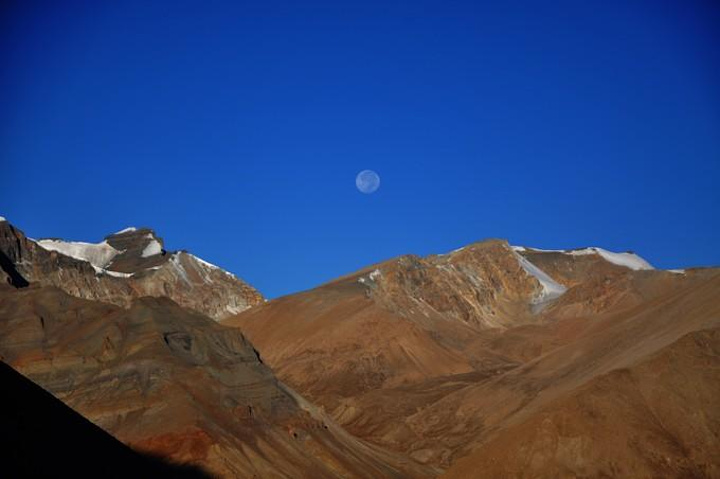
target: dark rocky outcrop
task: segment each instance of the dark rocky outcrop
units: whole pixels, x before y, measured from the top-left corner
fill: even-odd
[[[0,361],[0,383],[2,387],[0,398],[0,472],[3,477],[18,479],[35,479],[63,477],[124,479],[134,477],[193,479],[211,478],[210,474],[197,467],[173,463],[156,456],[148,455],[133,450],[114,438],[4,363]]]

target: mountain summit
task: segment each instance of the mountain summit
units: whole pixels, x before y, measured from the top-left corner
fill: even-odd
[[[0,225],[0,253],[4,256],[3,269],[10,283],[17,285],[32,282],[59,287],[73,296],[107,302],[129,308],[133,299],[144,296],[167,297],[181,305],[219,320],[264,302],[262,295],[254,288],[236,276],[186,251],[169,252],[164,249],[163,241],[153,230],[146,228],[128,228],[108,236],[101,243],[92,243],[51,239],[34,240],[26,237],[24,233],[5,220]]]

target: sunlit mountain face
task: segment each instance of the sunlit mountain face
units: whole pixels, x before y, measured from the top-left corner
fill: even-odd
[[[3,284],[0,288],[0,357],[8,365],[55,396],[108,434],[138,452],[135,468],[165,467],[144,457],[162,458],[185,472],[233,477],[470,477],[478,467],[497,477],[514,476],[521,468],[538,477],[555,477],[565,471],[624,476],[664,474],[679,478],[688,471],[703,475],[714,466],[716,439],[713,435],[717,378],[713,368],[720,350],[720,269],[659,270],[636,253],[587,247],[565,250],[538,249],[494,239],[427,256],[406,255],[373,264],[310,290],[268,301],[238,277],[189,253],[165,251],[162,240],[148,229],[131,229],[111,234],[101,243],[30,239],[7,220],[0,223]],[[21,454],[32,456],[41,442],[30,437],[23,441]],[[673,458],[673,466],[657,462],[658,454]],[[82,445],[84,432],[66,437]],[[666,417],[662,430],[649,417]],[[110,448],[97,454],[131,454]],[[643,448],[619,447],[623,441]],[[571,454],[567,444],[581,444]]]
[[[0,10],[0,389],[0,478],[107,478],[396,479],[720,478],[720,108],[720,1],[553,1],[244,1],[182,2],[128,0],[121,2],[6,2]]]

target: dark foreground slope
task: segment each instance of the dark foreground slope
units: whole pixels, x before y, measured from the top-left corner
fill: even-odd
[[[2,390],[0,401],[0,456],[1,476],[15,479],[68,477],[83,478],[117,478],[142,477],[192,479],[211,478],[209,474],[196,467],[174,464],[159,458],[134,451],[96,426],[4,363],[0,362],[0,383]]]

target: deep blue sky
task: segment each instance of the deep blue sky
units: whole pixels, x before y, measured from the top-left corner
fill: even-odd
[[[400,254],[443,252],[486,237],[507,237],[512,243],[550,248],[596,245],[615,250],[635,250],[658,267],[720,264],[720,2],[645,0],[462,2],[296,2],[150,2],[6,2],[0,11],[0,212],[32,237],[54,236],[93,241],[128,225],[153,226],[171,249],[185,248],[238,274],[270,297],[305,289],[368,264]],[[367,167],[380,173],[382,186],[373,196],[355,190],[354,175]]]

